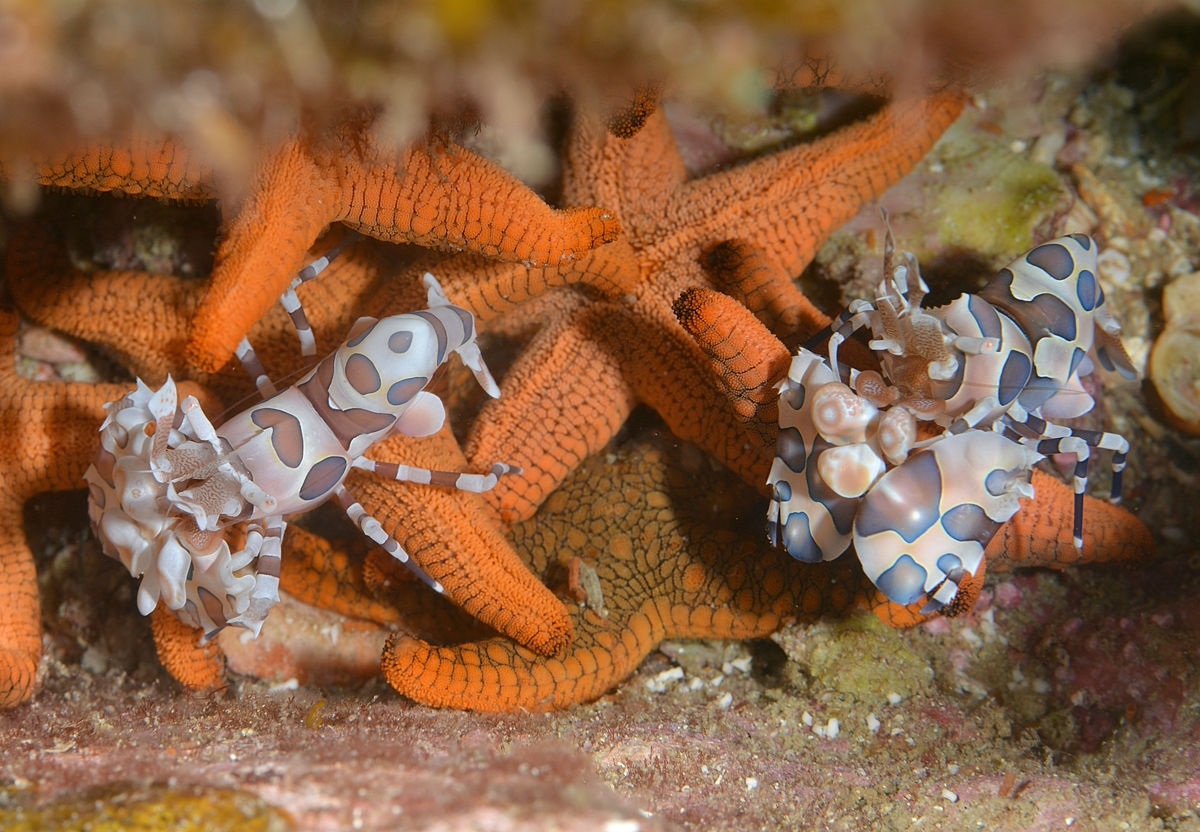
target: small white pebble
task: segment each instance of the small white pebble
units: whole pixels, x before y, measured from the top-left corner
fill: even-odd
[[[294,677],[292,677],[283,682],[273,684],[267,689],[271,693],[275,693],[285,691],[296,690],[299,686],[298,680]],[[253,633],[248,630],[247,631],[253,639]]]
[[[944,799],[952,803],[956,803],[959,799],[957,794],[949,789],[943,788],[941,795]]]
[[[813,724],[813,719],[812,715],[808,711],[804,711],[801,716],[801,720],[804,725],[811,727]]]
[[[978,647],[982,645],[983,641],[970,627],[963,627],[959,634],[961,638],[973,647]]]
[[[944,172],[944,165],[940,162],[931,162],[928,166],[929,171],[932,173],[939,174]]]
[[[703,687],[705,683],[703,679],[699,677],[691,677],[688,682],[688,690],[697,690]]]
[[[1010,151],[1015,154],[1019,154],[1024,153],[1028,145],[1026,141],[1018,139],[1013,141],[1010,145]]]
[[[831,718],[826,727],[825,734],[828,739],[833,739],[838,736],[840,729],[840,724],[838,718]]]
[[[725,674],[719,674],[708,683],[713,687],[719,687],[725,679]]]
[[[894,706],[898,704],[902,701],[902,697],[898,693],[894,692],[889,692],[886,697],[889,704]]]
[[[751,658],[747,656],[733,660],[729,664],[735,669],[744,674],[749,674],[751,669],[752,663]]]
[[[1074,822],[1074,818],[1073,817],[1069,817],[1065,819],[1065,825],[1068,826],[1072,826]]]
[[[877,732],[881,726],[881,723],[874,713],[870,713],[867,718],[867,728],[873,733]]]
[[[684,675],[684,670],[680,667],[675,667],[662,671],[646,681],[646,687],[652,692],[658,693],[665,692],[671,682],[683,679]]]
[[[950,775],[955,775],[959,772],[960,768],[957,764],[947,764],[947,770]]]
[[[754,777],[746,777],[745,780],[746,787],[749,792],[757,788],[759,784],[758,779]]]
[[[825,726],[819,725],[814,725],[811,729],[813,735],[824,738],[826,730]]]
[[[726,692],[715,701],[717,707],[723,710],[728,709],[731,705],[733,700],[732,693]]]
[[[640,832],[640,823],[635,820],[609,820],[604,823],[603,828],[603,832]]]

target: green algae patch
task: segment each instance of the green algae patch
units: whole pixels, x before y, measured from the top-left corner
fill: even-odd
[[[980,143],[976,151],[960,157],[963,150],[951,135],[949,142],[951,146],[943,155],[947,169],[954,168],[955,187],[939,189],[935,199],[935,214],[938,218],[937,237],[940,245],[948,248],[966,250],[1005,260],[1033,246],[1032,231],[1050,220],[1063,206],[1068,195],[1058,174],[1047,165],[1032,161],[992,142]]]
[[[159,787],[111,789],[72,797],[41,807],[0,807],[0,828],[12,832],[77,832],[157,832],[162,829],[177,832],[282,832],[292,827],[289,818],[283,813],[251,794],[235,790],[198,787],[169,788]]]
[[[882,701],[894,694],[906,699],[929,688],[933,673],[929,664],[905,645],[898,631],[890,629],[871,613],[860,613],[841,621],[822,621],[808,627],[792,626],[773,636],[785,653],[821,685],[867,703]]]

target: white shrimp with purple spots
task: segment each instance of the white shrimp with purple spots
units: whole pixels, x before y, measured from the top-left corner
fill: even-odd
[[[351,468],[362,468],[393,479],[478,491],[493,488],[498,476],[515,469],[498,462],[487,475],[436,471],[370,460],[364,454],[373,444],[395,433],[418,437],[435,433],[446,420],[441,400],[424,389],[450,352],[457,352],[491,397],[500,393],[479,352],[472,313],[450,304],[432,274],[425,275],[429,309],[380,319],[359,318],[345,342],[294,385],[277,393],[245,340],[237,352],[267,398],[214,428],[193,396],[179,402],[171,378],[156,392],[139,381],[136,390],[109,406],[96,459],[85,476],[90,488],[90,517],[105,550],[141,579],[138,607],[146,615],[162,600],[182,621],[204,630],[206,639],[228,624],[258,632],[270,608],[279,601],[280,551],[286,516],[306,511],[335,496],[364,533],[439,593],[442,589],[362,507],[343,484]],[[245,544],[232,551],[226,537],[230,526],[246,522]]]

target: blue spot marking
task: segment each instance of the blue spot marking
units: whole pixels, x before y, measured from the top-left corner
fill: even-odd
[[[945,512],[942,517],[942,527],[951,538],[960,541],[976,541],[983,542],[991,539],[1000,524],[990,519],[982,507],[974,504],[965,503],[954,507]],[[950,572],[947,568],[943,572]]]
[[[1069,251],[1059,243],[1048,243],[1037,247],[1030,251],[1025,258],[1028,263],[1044,271],[1056,280],[1065,280],[1074,270],[1074,260]]]
[[[799,430],[793,426],[781,430],[777,437],[776,455],[792,472],[799,473],[805,471],[807,452],[803,438]]]
[[[940,556],[937,561],[937,566],[943,573],[947,575],[951,574],[954,570],[963,568],[963,563],[959,557],[951,553],[947,553]]]
[[[1091,271],[1085,269],[1081,271],[1077,280],[1076,290],[1080,303],[1084,310],[1091,311],[1094,309],[1097,295],[1097,286],[1095,277]]]
[[[856,533],[864,537],[892,530],[910,544],[938,521],[942,486],[941,473],[934,455],[931,451],[925,450],[911,456],[898,467],[888,472],[862,499],[854,526]],[[887,488],[879,487],[886,481]]]
[[[388,402],[395,407],[405,404],[409,401],[428,384],[429,379],[424,377],[415,377],[396,382],[390,386],[387,395]]]
[[[924,594],[924,584],[928,573],[907,553],[902,555],[885,571],[876,579],[876,585],[891,601],[903,605],[913,604]]]
[[[1074,233],[1069,236],[1077,242],[1085,251],[1090,250],[1092,242],[1091,238],[1087,235],[1080,233]]]
[[[396,354],[402,354],[408,351],[411,346],[413,339],[413,332],[401,330],[394,333],[388,338],[388,346],[390,351]]]
[[[1029,357],[1023,353],[1014,350],[1010,352],[1002,370],[998,385],[998,401],[1003,406],[1008,406],[1025,388],[1028,382],[1032,367]]]
[[[1000,339],[1002,332],[999,316],[994,307],[985,300],[977,295],[968,295],[968,310],[977,323],[983,337]]]
[[[374,328],[378,325],[378,320],[353,339],[347,342],[345,346],[352,347],[356,347],[360,344],[370,335]]]
[[[811,534],[808,516],[802,512],[795,512],[788,517],[784,527],[784,533],[783,538],[786,551],[795,559],[807,563],[821,563],[824,555]]]
[[[784,480],[780,480],[773,485],[774,498],[778,501],[783,502],[790,500],[792,496],[792,490],[790,484]]]

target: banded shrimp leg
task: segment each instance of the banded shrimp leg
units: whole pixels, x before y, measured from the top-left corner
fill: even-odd
[[[993,424],[993,429],[1012,440],[1028,446],[1047,458],[1057,454],[1072,454],[1076,460],[1073,473],[1074,513],[1072,530],[1073,544],[1076,550],[1082,550],[1084,499],[1088,477],[1088,465],[1092,449],[1113,450],[1111,490],[1109,500],[1112,504],[1120,504],[1126,458],[1130,448],[1129,442],[1122,436],[1114,433],[1065,427],[1027,413],[1020,419],[1020,414],[1010,411]]]
[[[349,467],[356,467],[393,480],[425,484],[479,493],[494,488],[499,476],[519,469],[498,462],[485,474],[444,471],[376,461],[364,455],[371,445],[397,432],[418,438],[439,430],[446,417],[440,399],[424,390],[434,370],[453,352],[457,352],[489,396],[500,395],[475,341],[474,319],[469,311],[452,305],[431,273],[423,278],[428,298],[428,309],[381,319],[361,318],[350,331],[345,342],[294,386],[248,411],[252,421],[270,410],[269,420],[285,418],[278,408],[300,417],[301,434],[325,435],[326,451],[334,455],[317,464],[336,464],[311,498],[300,488],[302,503],[292,510],[304,510],[333,495],[361,531],[438,593],[444,588],[411,560],[399,542],[387,534],[343,483]],[[299,329],[307,320],[293,289],[315,276],[349,244],[345,238],[336,248],[300,272],[282,301]],[[274,390],[248,340],[238,347],[245,367],[266,394]],[[275,482],[281,497],[296,486],[299,474],[289,475],[277,464],[259,468]],[[315,355],[311,333],[301,352]]]

